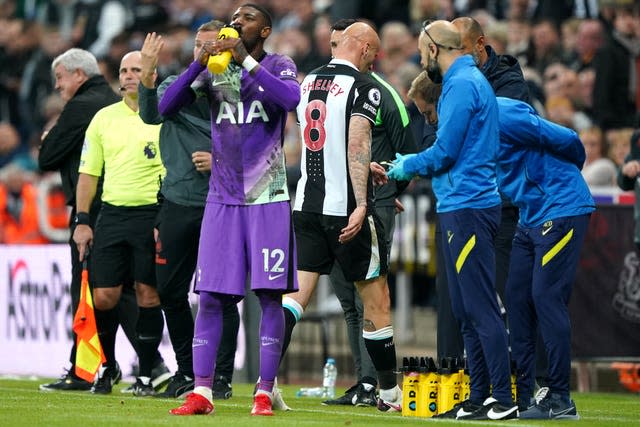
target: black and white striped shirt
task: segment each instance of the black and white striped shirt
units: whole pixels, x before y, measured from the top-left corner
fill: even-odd
[[[369,75],[361,73],[348,61],[334,59],[330,63],[315,70],[306,76],[301,85],[301,99],[296,111],[302,139],[301,171],[302,175],[298,183],[294,210],[334,216],[347,216],[355,209],[355,199],[349,175],[347,153],[349,121],[352,116],[359,115],[368,119],[374,125],[380,102],[380,91],[377,84]],[[373,195],[371,179],[369,179],[368,192],[368,206],[373,206]]]

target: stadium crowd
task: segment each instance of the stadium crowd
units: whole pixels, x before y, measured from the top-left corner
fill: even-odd
[[[377,27],[381,40],[381,50],[374,68],[403,96],[417,134],[422,132],[422,117],[406,96],[411,82],[420,71],[417,41],[421,22],[426,19],[452,19],[463,15],[475,17],[485,31],[486,40],[498,54],[507,53],[519,58],[536,110],[550,120],[590,135],[586,140],[599,145],[587,159],[587,166],[600,157],[606,162],[604,176],[588,167],[584,171],[590,184],[615,186],[615,176],[611,163],[620,167],[629,151],[629,141],[637,121],[640,74],[639,59],[640,19],[638,1],[614,0],[562,2],[546,1],[456,1],[378,0],[373,2],[316,0],[258,0],[274,15],[273,34],[266,43],[266,50],[288,54],[297,64],[299,81],[306,73],[330,59],[330,26],[336,19],[353,16],[368,19]],[[87,0],[22,1],[5,0],[0,3],[0,214],[0,243],[40,243],[57,239],[56,234],[39,229],[33,213],[44,209],[52,228],[66,228],[60,221],[54,193],[47,207],[34,203],[35,189],[43,175],[37,168],[37,153],[42,133],[54,123],[64,104],[54,87],[50,64],[55,57],[71,47],[85,48],[97,57],[104,76],[118,94],[118,64],[124,53],[141,47],[147,32],[155,31],[164,35],[165,45],[158,63],[158,81],[182,71],[190,61],[194,33],[198,26],[212,19],[226,21],[240,1]],[[286,151],[290,185],[294,185],[299,172],[298,159],[300,148],[294,117],[292,112],[286,131]],[[28,211],[22,216],[18,206]],[[17,226],[22,232],[12,231]]]
[[[261,35],[265,51],[286,55],[294,61],[299,82],[332,59],[332,25],[339,19],[351,17],[367,21],[378,33],[367,36],[375,59],[372,69],[397,92],[408,113],[408,119],[420,152],[436,127],[414,103],[409,90],[425,64],[425,47],[460,51],[462,46],[439,45],[426,30],[434,19],[441,24],[459,17],[472,17],[484,31],[482,46],[488,46],[498,55],[507,54],[518,60],[529,94],[530,114],[579,133],[586,155],[582,177],[591,188],[616,188],[620,170],[629,178],[636,172],[623,166],[631,160],[640,122],[640,3],[636,0],[576,0],[568,3],[549,0],[449,0],[352,0],[255,0],[255,4],[271,13],[267,36]],[[113,91],[137,102],[137,88],[127,87],[123,81],[122,58],[140,49],[153,32],[162,35],[163,47],[154,60],[158,83],[189,68],[192,84],[205,64],[194,59],[194,35],[211,20],[226,22],[245,1],[219,0],[179,1],[145,0],[72,0],[36,1],[0,0],[0,215],[0,244],[36,244],[67,241],[69,236],[59,232],[70,226],[62,185],[56,185],[57,173],[38,170],[39,147],[49,131],[56,125],[67,100],[60,96],[59,76],[52,77],[52,61],[73,47],[87,50],[97,58],[100,71]],[[283,130],[287,185],[294,198],[296,181],[307,172],[295,110],[289,101],[282,115],[287,117]],[[279,354],[272,354],[272,361],[256,388],[273,398],[274,379]],[[261,65],[235,45],[234,58],[248,71],[265,76]],[[264,306],[278,305],[272,322],[280,329],[279,304],[281,293],[261,293]],[[150,348],[141,369],[147,374],[146,381],[135,386],[152,388],[149,382],[155,348]],[[383,338],[393,343],[393,333],[377,336],[385,328],[365,331],[372,347]],[[388,361],[396,357],[379,354],[378,374],[395,370]],[[195,411],[189,403],[172,413],[207,413],[214,409],[206,405]],[[212,372],[196,375],[196,387],[202,387],[212,381]],[[139,308],[161,313],[158,298]],[[470,68],[482,63],[470,46],[471,57],[465,56]],[[211,306],[218,316],[220,290],[216,290]],[[394,381],[386,381],[389,396],[399,393]],[[452,35],[460,37],[454,24],[445,23]],[[399,397],[389,397],[388,409],[394,409]],[[281,292],[296,290],[291,283],[283,283]],[[509,400],[508,386],[504,380],[504,397]],[[506,350],[503,374],[507,378]],[[86,214],[88,203],[77,213]],[[452,62],[464,52],[454,52]],[[76,226],[89,226],[87,219]],[[383,277],[386,266],[377,272]],[[499,200],[496,186],[494,203]]]

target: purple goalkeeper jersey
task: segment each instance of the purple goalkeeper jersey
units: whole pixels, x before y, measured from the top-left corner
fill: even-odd
[[[197,96],[207,96],[210,104],[212,145],[212,167],[207,201],[232,205],[259,204],[289,200],[283,146],[283,135],[288,112],[294,110],[300,100],[300,92],[296,66],[290,58],[276,54],[267,54],[261,59],[259,68],[253,76],[233,61],[223,74],[213,75],[203,84],[192,84],[206,67],[195,61],[167,88],[159,104],[159,112],[165,116],[175,114],[181,107],[194,101]]]

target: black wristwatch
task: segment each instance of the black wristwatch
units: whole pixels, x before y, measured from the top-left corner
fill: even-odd
[[[75,216],[75,217],[74,221],[75,225],[85,225],[90,226],[90,217],[89,213],[85,212],[78,212]]]

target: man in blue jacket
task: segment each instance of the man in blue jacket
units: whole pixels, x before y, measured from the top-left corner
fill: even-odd
[[[476,20],[470,17],[460,17],[451,21],[461,33],[461,41],[464,53],[470,54],[478,67],[492,87],[496,96],[501,96],[529,102],[529,90],[517,59],[510,55],[497,55],[490,45],[485,44],[485,38],[482,28]],[[437,355],[439,360],[446,358],[455,358],[460,361],[464,359],[464,348],[458,323],[453,314],[447,288],[448,288],[442,260],[442,249],[437,245],[437,270],[436,284],[438,300],[437,321]],[[509,200],[502,196],[501,218],[495,240],[496,276],[495,286],[499,296],[504,301],[504,291],[507,278],[511,248],[511,244],[518,220],[518,210]],[[441,241],[439,227],[436,227],[436,243]]]
[[[568,305],[574,281],[581,248],[587,229],[591,212],[595,209],[594,201],[580,171],[585,160],[584,148],[576,132],[541,118],[527,103],[498,96],[500,131],[500,145],[498,165],[498,178],[501,191],[510,198],[520,211],[520,217],[513,243],[509,275],[506,286],[506,303],[511,335],[512,354],[517,370],[517,393],[520,412],[519,417],[525,419],[579,419],[576,408],[569,395],[571,363],[570,355],[571,345]],[[538,327],[543,338],[548,358],[548,387],[543,387],[536,395],[535,404],[527,408],[535,386],[535,349]]]
[[[442,233],[442,245],[453,312],[460,325],[466,350],[471,383],[470,397],[441,416],[459,419],[508,419],[517,417],[517,408],[512,401],[507,333],[500,315],[495,289],[495,267],[494,240],[500,219],[500,198],[497,185],[496,164],[499,141],[498,108],[493,90],[474,62],[473,57],[462,53],[460,32],[451,22],[435,21],[424,28],[419,40],[422,63],[433,82],[443,81],[441,100],[438,104],[438,129],[434,145],[418,154],[403,156],[398,154],[388,177],[398,179],[410,179],[413,175],[431,176]]]

